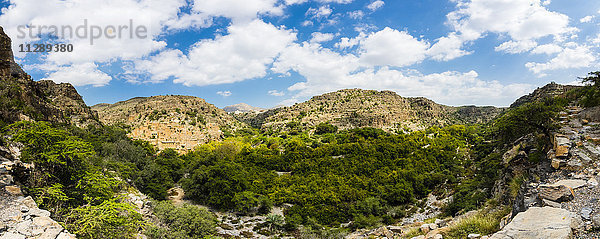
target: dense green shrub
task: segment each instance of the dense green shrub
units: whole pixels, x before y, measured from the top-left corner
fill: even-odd
[[[215,232],[216,222],[216,218],[205,208],[193,205],[185,204],[181,206],[175,206],[169,201],[155,202],[154,213],[159,219],[163,223],[167,226],[167,228],[151,227],[145,233],[151,238],[161,239],[166,238],[170,239],[197,238],[203,238],[210,235]]]
[[[127,203],[122,203],[115,199],[104,201],[98,205],[85,205],[74,209],[65,219],[66,224],[69,231],[76,234],[80,238],[135,238],[135,235],[146,226],[146,222],[143,220],[142,215],[135,211],[135,206]]]
[[[321,135],[322,134],[332,133],[336,133],[338,129],[337,126],[327,123],[321,123],[317,125],[315,129],[315,134]]]

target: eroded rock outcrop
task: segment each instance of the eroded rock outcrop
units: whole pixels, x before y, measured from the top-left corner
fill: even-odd
[[[549,207],[530,207],[527,211],[520,213],[507,225],[500,231],[491,236],[491,239],[515,239],[513,238],[528,239],[551,238],[558,239],[566,239],[572,237],[572,228],[571,230],[572,217],[570,212],[564,209]]]
[[[97,116],[84,102],[82,98],[71,84],[67,83],[57,84],[51,81],[35,81],[27,74],[22,69],[14,60],[11,45],[11,40],[0,26],[0,119],[6,123],[22,120],[39,120],[71,124],[83,127],[89,125],[95,125],[99,124]]]

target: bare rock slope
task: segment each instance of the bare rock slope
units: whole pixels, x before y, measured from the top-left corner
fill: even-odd
[[[173,148],[180,152],[186,152],[198,145],[211,141],[222,139],[225,135],[245,126],[245,124],[236,120],[231,115],[200,98],[189,96],[182,96],[172,95],[168,96],[140,97],[112,104],[101,104],[93,106],[92,109],[96,110],[102,123],[110,125],[115,124],[122,124],[131,129],[130,137],[148,141],[156,146],[161,150],[168,148]]]
[[[478,107],[472,106],[454,107],[438,104],[431,100],[422,97],[416,98],[402,97],[391,91],[383,91],[352,89],[346,89],[314,97],[306,102],[296,104],[292,106],[273,109],[260,114],[251,114],[239,118],[255,127],[266,129],[287,129],[289,122],[297,122],[305,128],[309,129],[320,123],[328,122],[343,129],[362,127],[372,127],[390,130],[407,128],[414,129],[421,129],[432,126],[442,126],[460,123],[486,123],[504,110],[494,107]]]

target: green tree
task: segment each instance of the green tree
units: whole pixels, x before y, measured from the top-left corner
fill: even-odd
[[[146,234],[151,238],[161,239],[164,238],[174,239],[195,238],[202,238],[209,236],[215,232],[216,223],[216,219],[212,213],[205,208],[193,205],[187,204],[177,207],[169,201],[161,201],[156,203],[154,210],[154,214],[158,217],[160,221],[166,225],[166,228],[150,227]]]
[[[140,214],[135,210],[135,206],[127,203],[123,203],[113,198],[113,199],[104,201],[98,205],[86,205],[76,208],[67,216],[65,220],[67,228],[70,232],[74,233],[80,238],[134,238],[138,231],[142,230],[146,227],[146,223]]]
[[[317,125],[315,129],[315,134],[319,135],[323,134],[332,133],[336,133],[338,129],[338,127],[328,123],[321,123]]]

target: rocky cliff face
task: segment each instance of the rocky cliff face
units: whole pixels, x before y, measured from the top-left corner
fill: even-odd
[[[414,129],[421,129],[431,126],[443,126],[458,123],[485,123],[499,114],[503,110],[495,107],[477,107],[473,106],[461,107],[453,107],[441,105],[425,98],[410,98],[402,97],[391,91],[381,91],[354,89],[348,89],[313,97],[308,101],[291,106],[274,109],[257,115],[249,114],[239,118],[252,125],[264,129],[285,129],[287,124],[291,122],[297,122],[307,129],[323,122],[328,122],[342,129],[361,127],[372,127],[390,130],[407,128]]]
[[[40,120],[61,123],[72,124],[83,127],[92,124],[98,124],[97,116],[84,102],[73,86],[67,83],[56,84],[51,81],[33,81],[30,76],[26,74],[14,60],[11,48],[11,40],[0,26],[0,119],[6,123],[22,120]]]
[[[91,107],[98,112],[101,123],[110,125],[115,124],[123,124],[131,129],[129,136],[136,139],[142,139],[148,141],[160,149],[173,148],[182,153],[192,149],[199,144],[222,139],[224,135],[246,126],[244,123],[238,121],[224,111],[207,102],[200,98],[189,96],[154,96],[152,97],[140,97],[113,104],[101,104]]]

